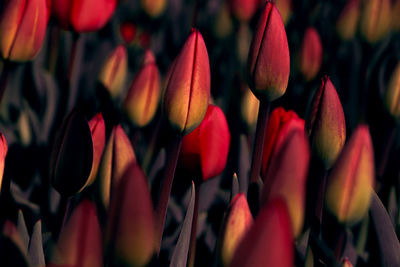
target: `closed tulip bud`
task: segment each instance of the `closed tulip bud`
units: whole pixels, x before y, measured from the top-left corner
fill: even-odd
[[[10,1],[6,1],[3,13],[0,19],[0,45],[1,53],[3,58],[12,61],[20,62],[32,60],[36,56],[40,49],[44,40],[47,24],[47,19],[48,13],[46,4],[46,0],[14,0]]]
[[[250,84],[250,88],[259,100],[273,101],[284,94],[286,90],[288,82],[290,70],[290,58],[287,38],[283,22],[280,14],[274,3],[267,1],[261,13],[261,16],[257,24],[249,52],[248,63],[248,75]]]
[[[281,196],[286,202],[291,220],[292,232],[295,237],[299,236],[303,227],[306,195],[305,194],[306,184],[310,155],[310,151],[307,137],[304,131],[303,123],[299,124],[299,120],[294,119],[289,121],[286,130],[281,131],[271,157],[270,164],[265,179],[261,195],[261,202],[266,204],[269,200]]]
[[[280,136],[286,136],[287,132],[294,128],[298,128],[304,131],[304,120],[298,117],[298,116],[295,112],[291,110],[287,111],[282,107],[278,107],[271,112],[265,133],[263,153],[262,162],[262,166],[261,171],[263,179],[267,172],[270,162],[272,154],[276,147],[278,142],[279,137],[282,139]],[[290,122],[295,121],[295,124]]]
[[[258,0],[229,0],[229,2],[232,13],[235,18],[242,22],[247,22],[252,18],[256,11],[258,6]]]
[[[100,29],[108,22],[115,10],[117,2],[117,0],[87,0],[83,1],[79,0],[53,0],[52,7],[54,16],[56,17],[63,28],[68,30],[72,28],[75,31],[79,33],[85,32],[96,31]]]
[[[249,88],[246,88],[244,95],[241,100],[241,114],[243,119],[247,124],[250,128],[256,124],[258,116],[258,112],[260,104],[260,102],[255,96]]]
[[[337,218],[339,223],[345,224],[349,226],[354,225],[362,219],[368,211],[371,199],[371,193],[373,189],[374,179],[375,175],[374,164],[373,148],[368,126],[362,125],[356,128],[349,141],[344,148],[335,164],[329,177],[326,192],[325,204],[328,210]]]
[[[246,196],[242,193],[238,193],[232,200],[230,204],[227,212],[225,216],[220,236],[220,242],[218,248],[218,252],[219,258],[222,266],[229,266],[235,251],[237,247],[246,233],[253,223],[253,218],[250,211],[247,201]]]
[[[160,77],[153,53],[148,49],[145,54],[142,66],[138,73],[136,75],[129,90],[124,102],[124,109],[132,122],[137,126],[142,127],[148,124],[153,118],[157,110],[158,105],[161,92],[161,84]]]
[[[125,43],[126,45],[130,45],[134,42],[138,30],[136,25],[130,22],[124,22],[120,25],[119,30],[120,36]]]
[[[61,230],[60,236],[54,248],[50,262],[49,267],[61,267],[65,266],[74,267],[88,267],[103,266],[103,239],[102,232],[97,213],[95,204],[89,200],[83,200],[73,211],[66,223]]]
[[[323,55],[323,49],[321,40],[319,35],[315,28],[309,27],[306,31],[303,40],[299,57],[299,68],[306,81],[309,81],[315,78],[319,71],[321,67]]]
[[[233,25],[232,24],[232,20],[227,6],[224,1],[217,15],[214,27],[214,31],[216,35],[220,38],[224,38],[231,34],[232,32]]]
[[[100,164],[99,173],[101,196],[104,206],[108,207],[109,203],[111,190],[118,185],[125,170],[132,162],[136,162],[136,157],[132,146],[128,137],[120,125],[113,127],[111,135],[109,139],[105,148],[103,156]]]
[[[344,40],[348,40],[354,37],[357,27],[359,21],[360,13],[360,0],[349,0],[344,8],[341,12],[338,19],[336,26],[336,30],[339,36]]]
[[[167,0],[141,0],[141,5],[144,11],[151,17],[155,18],[161,15],[164,11],[167,5]]]
[[[284,25],[287,25],[292,13],[292,0],[276,0],[276,5],[281,15]]]
[[[202,36],[197,29],[193,29],[185,43],[180,53],[173,64],[173,68],[169,77],[168,85],[164,95],[164,107],[165,113],[171,125],[180,133],[185,135],[193,130],[201,123],[206,113],[209,101],[210,93],[210,68],[207,50]]]
[[[294,256],[290,220],[287,208],[285,203],[282,199],[278,198],[271,201],[261,209],[254,222],[235,251],[231,262],[230,267],[256,267],[271,266],[290,267],[294,265]]]
[[[5,159],[8,151],[8,147],[7,142],[3,134],[4,133],[0,133],[0,192],[1,192],[3,176],[4,172],[5,163]]]
[[[399,62],[391,76],[388,87],[384,94],[384,104],[386,108],[393,117],[398,118],[400,115],[400,62]]]
[[[228,125],[223,111],[218,107],[213,105],[209,105],[206,115],[200,125],[192,132],[184,137],[182,141],[182,145],[179,159],[182,166],[187,169],[195,173],[197,172],[201,172],[201,177],[203,181],[207,180],[220,174],[225,167],[229,150],[230,142],[230,134]]]
[[[153,207],[146,177],[143,172],[137,164],[132,163],[127,168],[117,187],[113,188],[114,196],[111,201],[106,233],[106,243],[112,258],[111,261],[116,264],[115,266],[146,266],[155,251],[155,227]]]
[[[360,31],[363,37],[370,43],[374,43],[382,39],[388,33],[390,29],[391,17],[391,4],[390,0],[363,0],[363,7],[360,20]]]
[[[399,31],[400,29],[400,17],[397,15],[400,14],[400,0],[396,0],[393,2],[392,9],[391,17],[392,21],[391,22],[392,30],[397,31]]]
[[[307,121],[306,127],[311,140],[312,150],[323,163],[326,169],[329,169],[333,164],[341,151],[346,139],[346,127],[343,109],[335,88],[327,76],[322,79],[322,83],[315,95],[312,104],[310,115]]]
[[[102,68],[99,76],[99,80],[103,85],[109,92],[112,97],[117,97],[120,93],[123,88],[125,82],[127,71],[127,53],[126,49],[123,45],[119,45],[109,56],[106,60]]]

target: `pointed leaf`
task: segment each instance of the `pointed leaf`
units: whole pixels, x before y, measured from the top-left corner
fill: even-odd
[[[34,225],[32,234],[29,246],[29,250],[28,253],[33,267],[43,267],[47,264],[45,264],[45,260],[43,248],[42,231],[42,227],[41,220],[39,220]]]

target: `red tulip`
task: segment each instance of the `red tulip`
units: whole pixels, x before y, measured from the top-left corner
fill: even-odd
[[[297,128],[304,131],[304,120],[298,117],[298,116],[295,112],[291,110],[287,111],[282,107],[278,107],[273,110],[270,116],[265,134],[265,138],[264,145],[262,161],[262,170],[261,168],[262,177],[264,178],[267,172],[271,160],[271,156],[274,150],[276,150],[278,139],[282,139],[278,142],[282,144],[282,141],[289,131],[293,128]],[[294,121],[294,123],[290,122]]]
[[[53,0],[53,13],[59,21],[62,27],[66,29],[70,29],[71,28],[77,32],[86,32],[95,31],[100,29],[108,22],[115,10],[117,2],[116,0],[84,0],[86,1],[78,0]]]
[[[299,60],[299,65],[300,71],[307,81],[312,80],[318,73],[321,67],[323,55],[323,49],[319,34],[314,28],[310,27],[306,30],[303,40],[300,53]]]
[[[290,61],[288,43],[284,25],[280,14],[274,3],[267,1],[263,9],[255,31],[249,52],[248,63],[248,72],[250,87],[254,94],[261,100],[273,101],[283,95],[286,90],[288,82],[290,70]]]
[[[258,6],[258,0],[229,0],[230,7],[233,15],[235,17],[240,21],[245,22],[249,21],[252,18],[256,11]]]
[[[200,171],[202,180],[205,181],[220,174],[225,167],[229,150],[230,142],[230,134],[228,125],[224,114],[220,108],[213,105],[209,105],[206,115],[200,125],[192,132],[184,137],[182,141],[182,146],[180,154],[180,162],[182,166],[194,172]]]
[[[286,205],[282,199],[278,198],[270,202],[261,209],[252,226],[244,237],[235,251],[230,267],[258,267],[269,266],[292,267],[294,264],[294,256],[290,221],[288,211]]]
[[[121,24],[119,28],[121,39],[128,45],[132,44],[136,37],[137,31],[138,30],[136,25],[132,23],[128,22],[125,22]]]
[[[43,43],[46,32],[48,11],[46,4],[46,0],[12,0],[5,3],[3,14],[1,15],[0,22],[0,47],[3,58],[13,61],[19,61],[17,62],[32,60],[38,53]]]
[[[210,68],[207,50],[202,36],[197,29],[193,29],[185,43],[180,53],[173,63],[173,68],[170,75],[164,97],[164,109],[170,124],[182,134],[186,134],[190,132],[200,124],[206,113],[208,105],[210,93]]]
[[[3,134],[4,133],[0,133],[0,192],[1,192],[3,176],[4,172],[5,163],[5,159],[8,151],[8,147],[7,142]]]

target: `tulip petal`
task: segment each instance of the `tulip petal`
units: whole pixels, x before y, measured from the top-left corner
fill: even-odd
[[[82,1],[78,0],[73,2],[70,15],[70,21],[72,25],[77,32],[82,32],[95,31],[103,27],[108,21],[112,15],[116,7],[116,0],[88,0]]]

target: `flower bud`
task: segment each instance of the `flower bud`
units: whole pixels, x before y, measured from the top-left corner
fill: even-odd
[[[247,22],[252,18],[256,11],[258,6],[258,0],[229,0],[229,2],[232,13],[235,18],[242,22]]]
[[[374,163],[373,148],[368,126],[361,125],[356,128],[349,141],[344,148],[335,164],[329,177],[326,192],[325,204],[328,210],[337,218],[339,222],[350,226],[355,224],[361,220],[367,212],[369,207],[372,193],[375,176]]]
[[[276,0],[275,2],[278,9],[281,15],[284,25],[287,25],[292,13],[292,0]]]
[[[357,27],[360,15],[360,0],[349,0],[344,8],[341,12],[339,16],[338,20],[336,24],[336,30],[339,36],[344,40],[348,40],[354,37]]]
[[[207,50],[202,36],[197,29],[193,29],[185,43],[180,53],[173,64],[174,68],[171,71],[168,84],[164,96],[164,109],[170,124],[182,134],[186,134],[190,132],[200,124],[206,113],[208,105],[210,93],[210,68]]]
[[[342,260],[341,265],[343,267],[353,267],[353,265],[348,258],[346,258]]]
[[[220,38],[224,38],[231,34],[232,32],[233,25],[232,24],[232,20],[227,6],[224,2],[220,8],[218,13],[217,14],[214,29],[215,34]]]
[[[31,60],[37,55],[43,43],[46,32],[48,11],[47,12],[46,0],[13,0],[11,1],[6,1],[3,13],[0,19],[0,46],[2,57],[11,61],[21,62]]]
[[[310,151],[307,137],[304,131],[304,123],[298,119],[292,119],[287,124],[286,128],[279,133],[275,147],[271,156],[270,164],[266,174],[264,184],[261,195],[261,203],[266,203],[270,200],[279,196],[283,198],[286,202],[291,220],[292,232],[295,237],[299,236],[303,227],[306,195],[305,196],[306,184],[310,155]]]
[[[255,96],[249,88],[246,88],[245,91],[244,95],[241,100],[241,113],[243,120],[247,123],[248,127],[252,127],[256,125],[257,120],[258,116],[258,112],[260,104],[260,102]]]
[[[53,0],[52,9],[53,9],[53,13],[63,28],[67,30],[71,28],[78,33],[96,31],[104,27],[104,25],[108,22],[115,10],[117,2],[116,0],[87,0],[83,1],[79,0]]]
[[[326,169],[328,169],[332,166],[339,154],[345,142],[346,136],[346,127],[343,109],[335,88],[327,76],[322,79],[322,83],[315,95],[312,103],[310,115],[307,120],[306,127],[311,140],[312,149],[315,154],[323,163]]]
[[[382,39],[388,33],[390,29],[391,17],[391,4],[390,0],[363,0],[363,7],[360,20],[360,31],[363,37],[370,43],[374,43]]]
[[[143,9],[150,17],[155,18],[161,15],[164,11],[167,5],[167,0],[141,0],[141,5]]]
[[[101,162],[99,171],[100,187],[101,192],[100,192],[102,201],[105,207],[107,208],[109,204],[110,196],[113,187],[116,187],[119,183],[123,174],[131,162],[136,162],[136,157],[132,146],[129,139],[120,125],[113,127],[112,132],[105,149]]]
[[[220,242],[218,248],[218,253],[222,266],[228,266],[231,262],[232,258],[237,247],[246,233],[253,223],[253,218],[248,205],[246,197],[243,193],[238,193],[232,200],[230,204],[227,212],[224,219],[220,237]]]
[[[400,116],[400,62],[399,62],[391,76],[388,87],[384,94],[384,104],[389,113],[394,117],[397,118]]]
[[[278,98],[284,94],[286,90],[288,82],[290,70],[290,58],[287,38],[283,22],[279,12],[274,3],[267,1],[263,9],[255,31],[249,52],[248,63],[247,67],[250,87],[259,100],[272,101]]]
[[[294,265],[294,256],[290,221],[287,208],[285,203],[282,199],[278,198],[271,201],[261,209],[254,222],[235,251],[230,267],[256,267],[271,266],[290,267]]]
[[[134,42],[138,30],[136,25],[130,22],[124,22],[120,24],[119,30],[120,36],[125,43],[126,45],[130,45]]]
[[[56,245],[54,247],[49,267],[60,267],[65,266],[80,267],[103,266],[103,240],[102,233],[95,205],[91,200],[83,200],[73,211],[66,223],[63,227]]]
[[[99,80],[103,85],[109,92],[112,97],[117,97],[120,93],[123,88],[125,82],[127,71],[127,53],[125,48],[123,45],[119,45],[108,57],[105,62],[102,68],[99,76]]]
[[[180,165],[192,172],[195,173],[200,171],[202,180],[205,181],[220,174],[224,170],[226,163],[230,145],[230,134],[228,125],[223,111],[218,107],[213,105],[209,105],[206,115],[200,125],[195,130],[183,137],[180,155]]]
[[[319,71],[321,67],[323,55],[323,49],[319,34],[313,27],[309,27],[306,31],[303,40],[300,53],[299,60],[299,68],[306,81],[309,81],[315,78]]]
[[[8,147],[7,142],[3,134],[4,133],[0,133],[0,192],[1,192],[3,176],[4,172],[5,163],[5,159],[8,151]]]
[[[131,163],[124,173],[119,184],[113,190],[113,196],[111,200],[106,233],[106,244],[109,250],[111,257],[111,262],[117,264],[112,266],[133,266],[146,266],[155,251],[155,227],[153,207],[146,177],[140,167],[135,163]]]
[[[272,111],[269,118],[265,133],[263,153],[262,162],[262,166],[261,171],[263,179],[267,172],[270,162],[272,154],[277,144],[277,140],[283,138],[280,136],[286,136],[287,132],[294,128],[298,128],[304,131],[304,120],[299,118],[295,112],[291,110],[287,111],[282,107],[278,107]],[[290,123],[291,121],[295,121],[295,123]]]
[[[142,66],[133,81],[124,102],[124,109],[133,123],[140,127],[147,125],[153,118],[157,110],[161,91],[161,86],[160,77],[153,53],[148,49],[145,54]]]

